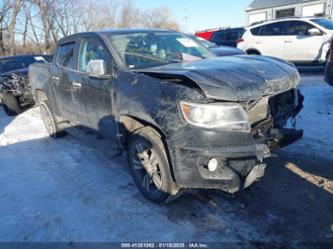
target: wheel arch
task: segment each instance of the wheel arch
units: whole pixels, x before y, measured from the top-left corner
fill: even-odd
[[[158,125],[135,116],[129,115],[122,115],[119,117],[118,126],[118,138],[119,144],[122,149],[126,149],[129,136],[134,132],[139,129],[146,127],[150,127],[153,132],[159,137],[160,137],[166,151],[165,150],[169,164],[171,175],[174,182],[175,180],[173,169],[173,165],[171,159],[169,147],[166,139],[166,135]]]
[[[41,89],[35,89],[34,92],[34,98],[36,102],[36,104],[40,104],[43,100],[44,101],[48,99],[47,97],[47,94]]]
[[[151,127],[155,132],[160,137],[164,139],[166,137],[165,134],[158,125],[140,118],[133,115],[121,115],[118,120],[118,132],[120,140],[119,142],[122,148],[126,148],[127,143],[129,135],[135,131],[141,128],[146,127]]]
[[[331,51],[331,50],[329,47],[328,50],[326,52],[325,59],[325,63],[327,63],[330,57]]]

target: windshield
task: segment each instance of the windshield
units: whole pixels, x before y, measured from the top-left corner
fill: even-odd
[[[130,69],[140,69],[154,67],[177,62],[198,60],[213,57],[213,54],[198,42],[180,33],[158,31],[160,32],[146,32],[114,34],[110,34],[107,36],[123,60]]]
[[[30,57],[23,57],[0,59],[0,74],[2,74],[11,71],[25,68],[29,67],[30,64],[38,62],[44,62],[44,58],[40,56],[32,56]]]
[[[333,21],[326,19],[320,18],[316,18],[318,19],[311,19],[311,21],[329,30],[333,30]]]
[[[196,36],[192,36],[192,38],[197,40],[199,42],[204,46],[209,49],[210,48],[214,48],[218,46],[216,44],[209,41],[203,38]]]

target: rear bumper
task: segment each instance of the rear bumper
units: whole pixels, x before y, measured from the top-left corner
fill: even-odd
[[[278,148],[294,142],[302,137],[302,131],[290,130],[281,130],[281,132],[275,131],[275,135],[264,141],[255,140],[250,134],[240,133],[233,133],[206,131],[201,131],[197,129],[193,132],[189,127],[182,131],[182,141],[192,141],[179,146],[180,143],[173,143],[177,146],[172,150],[173,172],[176,182],[183,187],[192,188],[217,189],[232,193],[248,187],[264,175],[265,167],[264,159],[270,157],[272,148]],[[216,170],[212,172],[207,168],[208,162],[211,158],[216,158],[218,162],[218,166]],[[201,146],[194,146],[199,144]]]

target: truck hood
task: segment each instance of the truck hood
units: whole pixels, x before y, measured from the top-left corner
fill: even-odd
[[[18,69],[6,72],[0,75],[1,76],[10,76],[15,74],[16,75],[24,76],[28,75],[28,68],[20,68],[22,69]]]
[[[183,78],[187,78],[195,83],[204,93],[206,97],[218,100],[233,101],[240,102],[254,100],[264,96],[277,94],[296,87],[300,81],[300,77],[296,68],[291,64],[282,60],[270,57],[239,55],[241,56],[223,57],[219,57],[191,62],[186,62],[170,64],[152,68],[137,70],[153,77],[174,78],[178,77]]]
[[[242,55],[247,54],[244,51],[235,47],[225,46],[220,46],[218,47],[214,47],[210,48],[210,51],[214,53],[215,55],[220,56],[225,56],[238,55]]]

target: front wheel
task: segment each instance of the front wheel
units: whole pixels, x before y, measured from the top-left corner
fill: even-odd
[[[144,196],[151,201],[158,203],[167,203],[177,198],[180,194],[178,185],[173,181],[165,149],[161,139],[153,129],[148,126],[137,131],[130,136],[128,146],[128,159],[129,169],[136,185]]]
[[[49,135],[54,138],[62,137],[64,134],[64,132],[63,131],[59,129],[56,119],[52,113],[47,103],[45,101],[40,103],[40,111],[43,122],[46,129]]]
[[[4,106],[4,109],[8,116],[12,116],[20,114],[22,111],[22,109],[19,101],[17,97],[10,93],[2,93],[1,96],[1,100]]]

